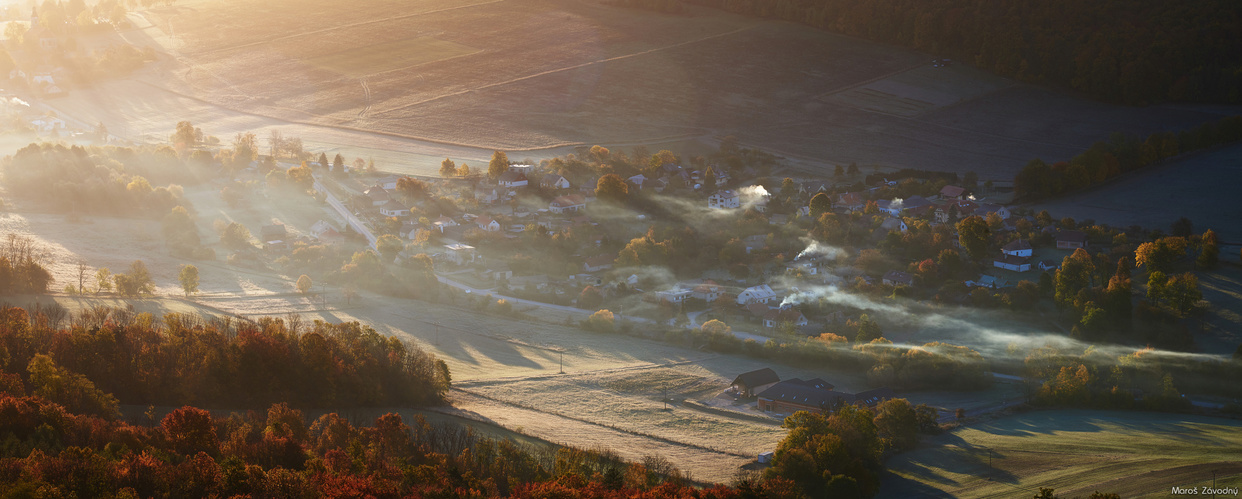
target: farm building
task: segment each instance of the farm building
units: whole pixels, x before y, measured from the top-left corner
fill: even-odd
[[[377,185],[365,190],[363,194],[369,199],[373,207],[379,207],[391,201],[390,195],[381,186]]]
[[[390,200],[378,209],[382,215],[389,217],[404,217],[410,215],[409,208],[393,200]]]
[[[460,265],[466,264],[474,261],[477,255],[475,247],[463,244],[450,244],[444,246],[447,250],[446,255],[446,259]]]
[[[674,288],[674,289],[656,292],[656,297],[658,301],[667,301],[674,304],[680,304],[687,298],[691,297],[693,291],[682,288]]]
[[[706,302],[710,303],[716,300],[724,290],[723,286],[718,285],[715,281],[709,280],[704,280],[702,283],[692,287],[692,297],[703,300]]]
[[[747,305],[755,303],[767,303],[776,298],[777,296],[770,286],[766,284],[747,288],[738,294],[737,301],[738,305]]]
[[[398,181],[401,177],[394,175],[389,175],[378,180],[376,185],[381,189],[390,191],[396,189]]]
[[[761,369],[740,374],[732,382],[731,390],[741,397],[751,397],[760,392],[772,386],[780,381],[779,376],[770,368],[763,368]]]
[[[801,410],[820,413],[827,413],[847,404],[854,404],[867,407],[873,407],[884,400],[891,399],[895,395],[891,389],[880,388],[853,394],[835,391],[834,386],[817,378],[805,381],[795,378],[777,383],[759,394],[758,408],[766,412],[774,412],[782,414],[789,414]]]
[[[595,272],[606,269],[611,268],[615,257],[607,254],[603,254],[585,259],[583,266],[585,272]]]
[[[1090,245],[1084,232],[1071,230],[1060,230],[1056,236],[1057,249],[1069,249],[1086,248]]]

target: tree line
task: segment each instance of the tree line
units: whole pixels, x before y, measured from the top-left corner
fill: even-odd
[[[0,368],[9,373],[27,372],[43,358],[66,371],[82,375],[101,391],[113,394],[123,403],[174,406],[194,404],[210,407],[255,408],[281,402],[317,407],[416,406],[440,403],[452,382],[448,365],[412,344],[380,335],[371,328],[357,323],[330,324],[320,321],[308,324],[295,314],[285,318],[262,318],[258,322],[240,321],[226,317],[206,318],[190,314],[169,313],[160,318],[128,309],[97,306],[70,317],[61,310],[27,310],[13,307],[0,307]]]
[[[1014,185],[1016,196],[1025,201],[1035,201],[1057,196],[1102,183],[1120,175],[1182,154],[1242,141],[1242,116],[1234,115],[1181,132],[1154,132],[1144,139],[1116,132],[1106,141],[1099,141],[1067,162],[1060,162],[1050,165],[1038,158],[1031,161],[1015,176]]]
[[[1057,0],[1046,2],[963,0],[681,0],[686,3],[703,5],[747,15],[780,19],[884,43],[894,44],[967,62],[1006,77],[1079,91],[1101,100],[1136,105],[1167,101],[1242,103],[1242,36],[1242,13],[1231,0],[1210,0],[1192,3],[1151,0]]]

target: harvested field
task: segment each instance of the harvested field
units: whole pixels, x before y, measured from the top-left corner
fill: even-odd
[[[1084,497],[1095,491],[1119,493],[1122,497],[1168,497],[1171,488],[1211,485],[1215,470],[1217,487],[1238,487],[1242,482],[1242,425],[1237,421],[1187,415],[1129,412],[1060,410],[1035,412],[1007,417],[962,428],[924,443],[924,448],[891,457],[879,497],[945,497],[972,498],[1032,496],[1042,487],[1054,487],[1059,497]]]
[[[1137,109],[1094,103],[1005,80],[965,66],[933,68],[928,55],[778,22],[751,19],[693,6],[687,16],[671,16],[577,0],[496,0],[464,4],[442,0],[331,2],[316,0],[297,4],[298,16],[281,15],[292,7],[286,2],[192,0],[130,16],[139,28],[123,34],[132,44],[157,46],[169,56],[138,79],[194,104],[151,108],[149,101],[113,100],[83,102],[85,123],[100,121],[117,131],[128,124],[163,133],[180,119],[191,119],[209,132],[226,136],[247,129],[283,128],[287,136],[302,136],[309,148],[385,158],[384,167],[407,173],[432,173],[443,157],[476,161],[496,147],[538,159],[566,152],[565,146],[597,144],[612,147],[673,142],[710,144],[725,134],[785,155],[798,167],[819,171],[838,163],[980,172],[982,178],[1009,179],[1028,159],[1063,160],[1114,131],[1137,133],[1189,127],[1238,109],[1159,106]],[[220,115],[254,113],[250,123]],[[61,106],[71,115],[82,112],[74,106]]]
[[[309,64],[331,70],[355,78],[400,69],[476,53],[480,50],[460,44],[431,37],[417,37],[411,39],[352,49],[312,58],[306,60]]]

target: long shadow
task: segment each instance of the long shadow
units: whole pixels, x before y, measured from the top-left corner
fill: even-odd
[[[890,472],[884,472],[876,499],[899,499],[922,498],[946,498],[951,499],[955,496],[920,481],[899,476]]]

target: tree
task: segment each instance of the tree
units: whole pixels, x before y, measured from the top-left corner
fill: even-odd
[[[976,215],[967,218],[958,223],[957,227],[959,234],[959,243],[963,246],[974,261],[979,261],[987,256],[988,245],[990,238],[990,231],[988,225],[984,219]]]
[[[311,289],[313,285],[312,279],[308,275],[302,274],[304,275],[300,275],[296,282],[296,287],[299,292],[303,294],[307,294]]]
[[[232,222],[225,226],[220,235],[221,243],[230,248],[235,249],[251,248],[251,233],[246,227],[236,222]]]
[[[178,150],[184,150],[197,145],[199,133],[190,121],[182,121],[177,123],[175,131],[170,140]]]
[[[1201,240],[1202,249],[1196,261],[1196,265],[1201,269],[1213,269],[1218,265],[1219,259],[1219,250],[1217,237],[1214,231],[1208,229],[1203,235]]]
[[[837,164],[839,165],[835,165],[834,172],[834,177],[843,177],[845,173],[844,169],[841,165]]]
[[[1197,278],[1193,273],[1184,273],[1170,277],[1164,287],[1164,295],[1169,306],[1183,315],[1188,313],[1202,297]]]
[[[233,161],[235,169],[243,169],[249,167],[251,162],[258,156],[258,147],[256,134],[248,132],[246,133],[238,133],[235,137],[233,151]]]
[[[345,163],[344,157],[338,152],[334,157],[332,165],[332,171],[338,173],[344,173]]]
[[[117,292],[123,296],[130,296],[149,295],[154,294],[155,289],[154,284],[144,263],[140,260],[135,260],[131,265],[127,273],[114,275],[113,280],[115,284]]]
[[[89,414],[112,420],[119,416],[117,399],[112,395],[96,388],[95,384],[85,376],[68,370],[60,366],[50,357],[44,354],[35,354],[27,365],[30,383],[33,394],[62,405],[71,412]]]
[[[170,412],[161,422],[161,428],[175,450],[179,453],[185,455],[192,455],[201,452],[214,456],[219,454],[219,440],[217,439],[216,428],[209,412],[188,405]]]
[[[325,170],[328,170],[330,167],[329,159],[326,155],[326,152],[321,152],[317,162],[319,166]]]
[[[389,263],[393,262],[404,248],[404,244],[402,240],[391,234],[386,234],[377,239],[377,248],[385,262]]]
[[[457,176],[457,167],[454,161],[453,161],[447,157],[441,164],[439,172],[442,177],[452,177]]]
[[[874,421],[880,436],[885,440],[887,446],[900,452],[914,448],[918,441],[919,421],[914,407],[905,399],[896,398],[881,402],[876,408],[876,416]]]
[[[457,176],[462,177],[466,177],[470,176],[472,172],[468,164],[464,163],[457,169]]]
[[[1144,266],[1150,271],[1169,272],[1174,261],[1185,255],[1187,247],[1186,239],[1179,237],[1165,237],[1155,241],[1144,243],[1138,246],[1135,251],[1135,265]]]
[[[1055,296],[1056,301],[1063,305],[1071,305],[1080,290],[1091,286],[1095,268],[1094,262],[1088,253],[1082,248],[1078,248],[1070,255],[1065,257],[1054,278]]]
[[[500,176],[508,170],[510,164],[506,154],[501,151],[494,151],[491,159],[489,162],[487,175],[489,179],[495,181]]]
[[[808,206],[812,220],[818,220],[825,213],[831,212],[832,206],[832,201],[830,196],[823,192],[819,192],[812,197]]]
[[[1168,280],[1167,276],[1162,271],[1150,271],[1147,286],[1147,300],[1153,303],[1160,303],[1164,298],[1164,287]]]
[[[110,292],[112,289],[112,275],[108,268],[104,267],[98,269],[95,276],[96,278],[96,295],[100,292]]]
[[[195,265],[182,265],[179,275],[179,281],[187,297],[191,294],[198,291],[199,283],[199,271]]]
[[[1188,238],[1193,234],[1194,226],[1193,222],[1186,217],[1183,216],[1171,224],[1171,235],[1177,237]]]
[[[598,199],[619,203],[624,203],[628,195],[628,186],[622,178],[615,174],[608,174],[601,177],[597,183],[596,194]]]
[[[878,323],[870,319],[867,314],[862,314],[859,319],[859,325],[855,340],[855,344],[867,344],[874,340],[882,338],[883,333]]]
[[[286,178],[291,184],[303,190],[308,189],[312,186],[314,179],[311,169],[305,161],[299,166],[289,168],[286,172]]]

